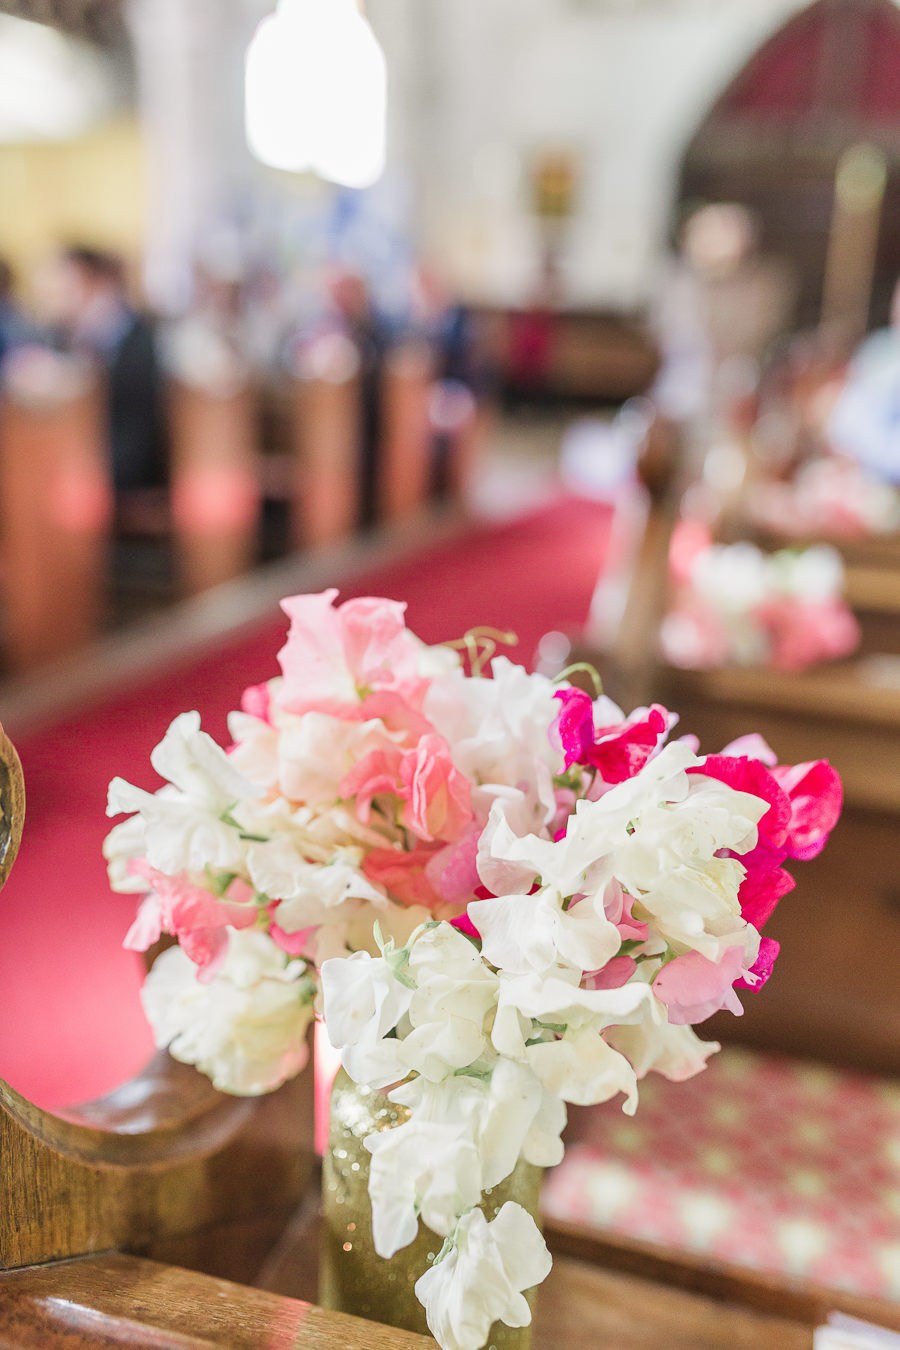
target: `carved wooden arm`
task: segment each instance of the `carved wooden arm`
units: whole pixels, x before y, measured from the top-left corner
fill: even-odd
[[[0,888],[4,883],[15,859],[21,837],[25,811],[25,799],[24,780],[18,754],[0,724]]]
[[[103,1098],[71,1111],[52,1113],[33,1104],[0,1078],[0,1271],[115,1248],[149,1254],[241,1280],[252,1279],[304,1194],[315,1170],[312,1147],[313,1077],[309,1071],[264,1099],[229,1097],[217,1092],[205,1077],[161,1051],[140,1075]],[[22,831],[25,795],[21,763],[8,737],[0,729],[0,884],[6,879],[14,861]]]

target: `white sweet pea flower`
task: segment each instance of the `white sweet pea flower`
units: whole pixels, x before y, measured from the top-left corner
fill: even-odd
[[[705,1068],[708,1058],[720,1049],[718,1042],[706,1042],[699,1038],[689,1025],[675,1025],[646,1019],[638,1023],[609,1028],[605,1034],[607,1042],[626,1057],[632,1065],[639,1080],[652,1070],[658,1072],[671,1081],[680,1082],[694,1076]]]
[[[261,789],[268,791],[277,786],[279,769],[278,754],[280,735],[278,728],[263,719],[241,711],[233,711],[228,714],[227,724],[233,743],[229,758],[233,767]]]
[[[481,935],[483,955],[496,967],[513,974],[545,971],[562,961],[580,972],[601,969],[620,949],[621,937],[616,927],[607,919],[602,907],[602,894],[595,894],[565,908],[564,898],[556,889],[547,887],[532,895],[507,895],[469,903],[467,913]]]
[[[533,1023],[573,1029],[589,1026],[599,1031],[611,1026],[641,1021],[648,1016],[663,1019],[664,1015],[648,984],[636,979],[619,988],[591,990],[578,987],[578,973],[557,968],[551,975],[501,976],[497,1011],[492,1032],[492,1042],[499,1053],[515,1059],[526,1058],[526,1041],[533,1037]]]
[[[154,768],[171,783],[152,795],[117,778],[110,783],[107,815],[136,812],[143,818],[146,855],[150,865],[171,876],[180,871],[202,871],[208,866],[218,869],[240,871],[246,848],[239,828],[223,819],[242,798],[255,799],[260,791],[232,766],[227,755],[200,728],[200,715],[193,711],[176,718],[150,757]]]
[[[529,673],[503,656],[492,661],[492,679],[471,679],[457,669],[435,679],[427,692],[423,707],[424,714],[449,744],[454,764],[474,785],[472,805],[479,823],[486,820],[497,784],[522,789],[535,796],[543,823],[550,819],[555,810],[552,776],[562,767],[562,754],[550,741],[550,729],[559,712],[553,683],[542,675]]]
[[[363,901],[384,909],[388,902],[384,894],[372,885],[353,862],[341,860],[340,854],[328,864],[308,862],[301,856],[290,837],[280,836],[265,843],[252,845],[247,852],[246,866],[255,889],[273,900],[281,900],[274,914],[275,922],[286,932],[293,933],[305,928],[338,921],[355,916]]]
[[[637,1079],[633,1068],[626,1058],[609,1045],[598,1030],[588,1026],[567,1029],[561,1038],[529,1046],[526,1051],[529,1065],[549,1091],[566,1101],[580,1105],[593,1105],[608,1100],[620,1092],[626,1094],[622,1109],[628,1114],[633,1114],[637,1106]]]
[[[422,1121],[414,1117],[402,1125],[368,1135],[363,1143],[372,1155],[368,1187],[372,1208],[373,1241],[377,1254],[387,1260],[417,1237],[419,1217],[436,1234],[444,1238],[453,1231],[460,1216],[477,1203],[481,1196],[482,1178],[478,1152],[464,1125]]]
[[[549,1093],[526,1064],[497,1058],[492,1066],[476,1071],[476,1077],[464,1074],[432,1083],[423,1077],[414,1078],[389,1093],[391,1101],[408,1106],[417,1120],[456,1124],[464,1127],[478,1150],[484,1188],[494,1187],[511,1174],[520,1157],[538,1166],[555,1165],[564,1156],[560,1137],[566,1118],[565,1106],[560,1099]]]
[[[400,1053],[402,1042],[386,1035],[405,1017],[413,989],[396,979],[385,957],[372,958],[367,952],[359,951],[349,956],[324,961],[320,972],[324,1020],[332,1046],[343,1051],[342,1061],[350,1077],[359,1083],[381,1086],[404,1077],[407,1070]]]
[[[140,815],[134,815],[114,826],[104,839],[102,850],[107,861],[109,881],[112,889],[119,893],[144,894],[147,890],[146,877],[132,873],[129,866],[132,861],[145,856],[146,843],[144,822]]]
[[[235,801],[245,797],[253,798],[259,795],[254,785],[234,768],[229,757],[208,734],[202,732],[200,714],[195,711],[180,715],[172,722],[163,739],[150,754],[151,764],[155,770],[188,797],[207,804],[211,808],[226,812]]]
[[[312,1018],[314,989],[303,962],[289,960],[265,933],[257,929],[229,930],[228,950],[222,966],[208,983],[199,983],[196,966],[179,946],[169,948],[158,957],[144,983],[141,998],[158,1047],[167,1048],[176,1059],[193,1064],[209,1076],[218,1090],[243,1095],[255,1095],[272,1090],[303,1067],[307,1058],[306,1030]]]
[[[479,1209],[474,1209],[459,1221],[450,1252],[435,1264],[416,1282],[415,1293],[425,1308],[428,1327],[443,1350],[482,1350],[495,1320],[516,1328],[531,1324],[531,1311],[522,1291],[540,1283],[548,1275],[552,1263],[547,1247],[531,1216],[518,1204],[507,1202],[490,1224]]]
[[[363,722],[344,719],[320,711],[311,711],[292,719],[281,732],[278,743],[278,778],[281,792],[292,801],[324,806],[334,803],[339,796],[339,784],[356,762],[366,753],[393,743],[400,738],[390,734],[380,719],[373,719]]]

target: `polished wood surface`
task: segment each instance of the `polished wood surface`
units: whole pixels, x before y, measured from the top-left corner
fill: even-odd
[[[429,1339],[332,1312],[305,1303],[170,1266],[128,1256],[111,1255],[31,1268],[0,1277],[0,1347],[22,1350],[95,1350],[99,1347],[137,1346],[144,1350],[202,1350],[213,1347],[237,1350],[425,1350],[434,1343]]]
[[[87,1350],[96,1347],[140,1346],[147,1350],[192,1350],[219,1346],[234,1350],[411,1350],[434,1346],[433,1339],[318,1308],[306,1302],[133,1257],[107,1254],[0,1275],[0,1346],[28,1350]],[[535,1323],[534,1350],[775,1350],[811,1350],[813,1322],[752,1309],[596,1267],[582,1260],[557,1256],[552,1273],[541,1289]]]
[[[226,1099],[192,1070],[161,1057],[144,1075],[80,1113],[58,1116],[37,1108],[0,1080],[0,1268],[10,1268],[118,1247],[151,1254],[180,1240],[185,1251],[193,1246],[200,1269],[222,1270],[222,1261],[242,1279],[252,1280],[311,1179],[311,1075],[304,1075],[264,1099]],[[215,1228],[247,1224],[256,1235],[235,1266],[233,1253],[219,1248]],[[203,1231],[206,1249],[186,1239]]]

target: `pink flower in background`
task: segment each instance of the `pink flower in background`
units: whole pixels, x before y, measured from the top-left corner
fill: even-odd
[[[589,990],[614,989],[623,987],[635,972],[637,968],[637,964],[633,957],[625,955],[612,958],[603,968],[593,972],[587,972],[582,976],[581,987]]]
[[[725,1007],[736,1015],[742,1015],[743,1009],[732,988],[741,973],[744,954],[742,947],[732,947],[727,950],[719,962],[714,962],[695,951],[677,957],[664,966],[653,981],[653,990],[659,1000],[667,1006],[669,1024],[674,1025],[690,1025],[703,1021]]]
[[[776,669],[799,672],[820,661],[837,659],[851,654],[859,645],[861,633],[857,619],[843,602],[837,599],[822,603],[814,603],[800,598],[782,596],[772,600],[758,610],[756,617],[769,634],[771,663]]]

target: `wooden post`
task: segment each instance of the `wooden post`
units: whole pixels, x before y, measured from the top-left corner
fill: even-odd
[[[359,495],[361,418],[358,355],[352,341],[341,335],[330,335],[317,341],[307,352],[293,385],[291,400],[292,453],[291,531],[294,548],[323,546],[347,538],[353,531],[357,518]]]
[[[256,406],[255,392],[248,383],[230,392],[218,392],[176,380],[171,389],[172,466],[172,511],[178,572],[183,593],[194,594],[250,571],[256,558],[261,493],[257,461]]]
[[[383,373],[383,396],[379,477],[377,488],[380,518],[389,523],[409,519],[422,509],[428,492],[431,470],[431,425],[429,413],[429,399],[432,381],[432,365],[429,350],[424,344],[408,343],[398,347],[387,357]]]
[[[886,156],[878,147],[858,143],[845,151],[838,164],[835,181],[835,196],[824,283],[822,325],[841,325],[849,338],[858,339],[866,332],[887,172]]]
[[[13,670],[23,670],[86,645],[96,636],[103,616],[107,543],[112,515],[112,493],[109,478],[102,387],[91,377],[85,377],[68,397],[41,400],[9,387],[0,399],[0,566],[4,654]]]

